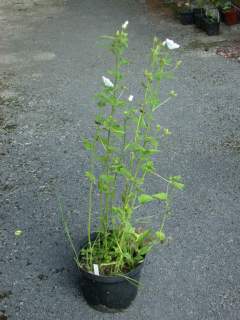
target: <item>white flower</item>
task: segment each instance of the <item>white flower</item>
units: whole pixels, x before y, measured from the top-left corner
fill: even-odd
[[[18,229],[16,230],[15,231],[15,236],[21,236],[23,232],[22,230]]]
[[[168,47],[168,49],[172,50],[177,49],[181,46],[180,45],[176,43],[172,40],[168,39],[167,39],[162,43],[163,45]]]
[[[114,85],[109,78],[108,78],[104,76],[102,76],[102,78],[103,82],[106,87],[110,87],[110,88],[114,87]]]
[[[129,22],[127,21],[125,21],[123,25],[122,23],[122,29],[126,29],[128,26]]]
[[[133,101],[134,97],[135,96],[131,95],[128,97],[128,101],[131,102]]]

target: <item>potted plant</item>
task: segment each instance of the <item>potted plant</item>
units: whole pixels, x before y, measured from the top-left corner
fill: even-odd
[[[209,36],[218,35],[220,30],[220,21],[219,12],[218,10],[214,11],[216,12],[208,10],[205,17],[204,17],[203,21],[203,25],[202,27],[206,32]]]
[[[124,81],[122,72],[128,61],[125,56],[125,51],[128,46],[127,22],[114,35],[103,37],[111,42],[109,48],[114,57],[115,65],[108,73],[112,80],[107,77],[102,77],[102,89],[97,95],[97,113],[94,123],[94,133],[92,138],[84,138],[83,143],[84,148],[90,153],[89,169],[86,174],[89,184],[87,236],[80,243],[79,247],[74,245],[65,215],[62,216],[66,233],[74,252],[75,260],[82,277],[81,283],[83,294],[88,304],[102,311],[117,311],[127,308],[135,297],[139,286],[140,273],[147,255],[154,247],[167,241],[164,231],[164,225],[171,212],[171,192],[173,188],[182,190],[183,186],[180,176],[163,177],[157,170],[153,160],[159,152],[159,140],[171,135],[169,129],[162,127],[154,122],[155,115],[163,105],[176,95],[174,91],[169,91],[164,101],[160,101],[159,94],[160,83],[165,78],[169,78],[174,70],[180,66],[180,60],[173,66],[171,62],[169,51],[180,47],[174,41],[167,39],[162,43],[155,37],[150,54],[150,67],[144,71],[144,81],[142,85],[144,97],[142,101],[137,101],[128,89]],[[150,202],[159,202],[159,224],[155,228],[149,227],[145,228],[135,225],[136,214],[141,207]],[[152,193],[145,191],[145,178],[151,175],[159,179],[159,189]],[[93,215],[95,210],[99,211],[97,215],[99,224],[96,231],[93,227]]]
[[[198,28],[202,28],[203,20],[203,19],[205,15],[205,10],[204,5],[205,1],[203,0],[198,0],[196,4],[198,5],[194,8],[193,9],[194,22],[195,24]]]
[[[189,1],[187,2],[186,2],[182,5],[179,4],[179,8],[178,12],[180,20],[180,22],[184,25],[189,25],[194,23],[194,15],[191,3]]]
[[[233,25],[238,23],[238,19],[237,10],[233,7],[231,2],[229,1],[226,2],[222,4],[224,5],[221,6],[221,10],[223,17],[224,22],[228,25]]]

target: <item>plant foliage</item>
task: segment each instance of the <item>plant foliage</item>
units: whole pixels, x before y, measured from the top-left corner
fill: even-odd
[[[142,261],[148,252],[156,245],[165,241],[164,224],[171,211],[170,189],[182,189],[183,185],[180,176],[163,177],[156,170],[153,159],[160,151],[159,141],[163,138],[168,137],[171,133],[169,129],[163,128],[158,124],[153,124],[156,114],[163,105],[177,95],[172,89],[165,100],[161,100],[159,93],[162,80],[173,77],[173,71],[178,68],[181,62],[173,64],[170,57],[169,50],[159,39],[154,38],[152,47],[150,51],[150,67],[144,71],[144,82],[142,83],[143,97],[142,101],[138,101],[131,95],[124,81],[123,68],[130,63],[124,54],[128,46],[128,40],[127,23],[125,23],[120,30],[113,35],[104,37],[109,42],[109,49],[115,60],[115,66],[107,72],[112,80],[103,76],[103,87],[97,95],[97,115],[95,119],[95,132],[91,139],[83,139],[83,146],[90,155],[90,167],[85,174],[89,182],[88,215],[88,246],[82,249],[79,256],[75,257],[78,265],[92,273],[94,264],[98,264],[100,273],[113,275],[126,273]],[[133,219],[139,207],[152,202],[163,203],[165,209],[159,217],[159,224],[156,229],[152,228],[143,229],[134,227]],[[158,190],[153,194],[147,194],[144,190],[145,178],[150,175],[155,176],[166,184],[163,190]],[[93,204],[99,200],[100,213],[99,218],[99,226],[96,239],[91,240],[93,213]],[[95,169],[101,167],[100,173]]]

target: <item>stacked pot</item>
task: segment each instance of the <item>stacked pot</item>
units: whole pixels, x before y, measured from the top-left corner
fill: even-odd
[[[179,19],[183,25],[188,25],[195,24],[199,28],[203,30],[210,36],[214,35],[218,35],[220,31],[220,20],[228,25],[233,25],[240,22],[239,14],[237,6],[232,6],[224,10],[220,7],[207,9],[203,8],[192,8],[189,6],[180,9],[179,14]]]

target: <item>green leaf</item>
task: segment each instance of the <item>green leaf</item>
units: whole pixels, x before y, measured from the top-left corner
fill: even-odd
[[[172,184],[171,185],[177,189],[182,190],[184,188],[184,184],[179,182],[174,181],[170,183]]]
[[[108,193],[112,192],[112,188],[115,180],[115,177],[111,175],[101,175],[99,176],[98,187],[101,192]]]
[[[95,183],[96,181],[96,179],[92,172],[88,171],[87,172],[86,170],[85,175],[89,180],[90,182]]]
[[[171,131],[167,128],[164,128],[163,130],[163,134],[164,136],[168,136],[171,135]]]
[[[182,178],[181,176],[172,176],[171,179],[177,182],[181,182]]]
[[[103,123],[104,127],[106,130],[110,130],[112,132],[117,136],[122,137],[124,133],[124,131],[123,127],[118,124],[116,119],[115,119],[110,115],[108,118],[107,117]]]
[[[120,63],[121,65],[125,65],[129,64],[129,61],[126,59],[122,57],[120,59]]]
[[[126,251],[123,255],[125,259],[126,258],[127,260],[131,260],[134,258],[127,252]]]
[[[112,210],[114,214],[121,215],[125,212],[124,211],[121,207],[112,207]]]
[[[151,232],[151,230],[149,229],[147,230],[146,230],[143,232],[139,234],[137,234],[137,240],[136,240],[138,244],[140,244],[149,237],[149,236]]]
[[[124,193],[123,192],[121,199],[123,203],[126,201],[126,196],[128,199],[128,201],[133,201],[131,200],[135,197],[135,193],[134,192],[130,192],[126,194]]]
[[[95,124],[99,125],[103,125],[102,124],[104,120],[103,116],[100,115],[96,115],[95,120]]]
[[[144,184],[144,177],[140,177],[142,178],[133,178],[134,182],[133,180],[135,186],[138,187],[139,187]]]
[[[158,146],[158,141],[154,138],[150,136],[149,136],[145,138],[145,142],[147,142],[151,144],[154,148],[157,148]]]
[[[133,178],[131,172],[125,167],[121,167],[119,171],[119,174],[130,180]]]
[[[135,234],[135,230],[131,224],[132,223],[126,222],[124,229],[125,232],[132,235],[133,234]]]
[[[152,82],[153,78],[153,74],[147,70],[145,70],[144,73],[144,75],[149,82]]]
[[[157,238],[161,241],[159,242],[164,242],[166,239],[165,233],[161,231],[157,231],[156,234]]]
[[[164,201],[168,199],[168,194],[163,192],[159,193],[155,194],[154,193],[153,198],[157,199],[161,201]]]
[[[125,152],[128,148],[130,151],[136,152],[143,153],[147,150],[139,144],[135,143],[130,143],[125,147]]]
[[[182,190],[184,188],[184,184],[181,181],[181,176],[171,176],[169,179],[172,186],[177,189]]]
[[[111,153],[117,152],[119,149],[119,148],[112,146],[108,146],[107,149],[108,152]]]
[[[104,92],[101,92],[97,94],[96,97],[98,100],[97,104],[99,108],[100,107],[101,108],[106,106],[108,101],[108,97],[106,96]]]
[[[145,171],[153,171],[154,169],[154,165],[152,160],[148,160],[147,162],[142,165],[142,170]]]
[[[157,71],[154,75],[155,79],[159,81],[160,80],[164,77],[164,71],[160,69],[161,70],[157,70]]]
[[[152,201],[155,199],[151,196],[146,194],[143,194],[139,196],[138,199],[139,203],[142,204],[144,204]]]
[[[139,255],[144,256],[151,250],[151,246],[145,246],[141,248],[138,253]]]
[[[148,102],[152,107],[153,109],[160,105],[160,101],[158,97],[154,96],[152,96],[148,101]]]
[[[144,155],[147,156],[151,156],[160,152],[159,151],[158,149],[144,149],[144,151],[140,152]]]
[[[106,161],[108,161],[108,156],[106,155],[102,156],[97,156],[96,159],[103,164],[106,164]]]
[[[127,205],[124,207],[124,210],[127,214],[128,216],[132,214],[132,210],[133,212],[132,208]]]
[[[91,140],[89,140],[85,138],[84,137],[83,142],[84,148],[89,151],[93,149],[93,144],[89,141]]]
[[[111,132],[112,132],[117,136],[122,137],[124,135],[124,131],[122,127],[120,126],[114,125],[110,128]]]

